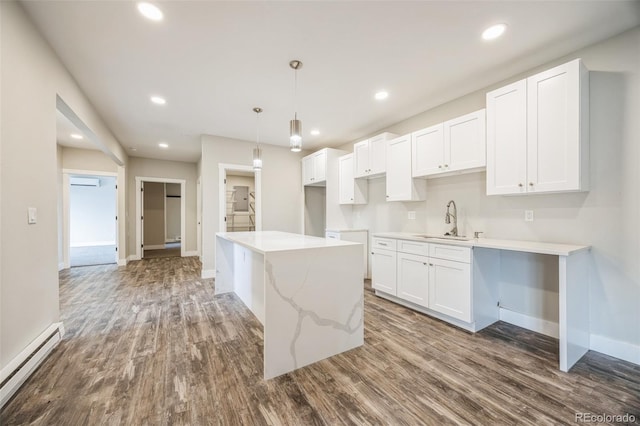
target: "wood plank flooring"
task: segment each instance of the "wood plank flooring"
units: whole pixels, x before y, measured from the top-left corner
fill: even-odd
[[[64,270],[60,275],[61,315],[68,333],[61,343],[0,413],[0,425],[166,425],[316,425],[569,424],[573,424],[576,412],[607,414],[634,414],[640,423],[640,367],[591,351],[568,374],[558,371],[557,341],[504,323],[498,323],[474,335],[374,296],[367,283],[365,299],[365,346],[269,381],[262,380],[262,326],[234,295],[213,296],[214,281],[200,279],[200,265],[196,258],[164,258],[133,262],[124,268],[109,265]]]

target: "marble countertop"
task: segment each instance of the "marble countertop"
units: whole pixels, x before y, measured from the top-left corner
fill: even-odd
[[[486,248],[515,251],[562,256],[567,256],[585,250],[590,250],[589,246],[529,241],[513,240],[508,240],[485,238],[472,239],[467,241],[442,239],[438,238],[428,238],[422,237],[415,233],[408,233],[388,232],[386,233],[374,233],[373,237],[389,238],[443,244],[470,247]]]
[[[300,250],[316,248],[356,245],[361,244],[358,243],[334,239],[328,239],[298,234],[275,231],[261,231],[257,232],[222,232],[216,233],[216,236],[232,242],[237,243],[252,250],[262,253],[281,251]]]
[[[343,228],[345,229],[337,228],[328,228],[324,230],[327,232],[365,232],[369,230],[367,229],[355,229]]]

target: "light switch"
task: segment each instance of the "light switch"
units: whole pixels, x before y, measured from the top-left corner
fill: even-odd
[[[525,210],[525,221],[528,222],[533,222],[534,220],[534,214],[533,210]]]
[[[29,207],[28,210],[28,224],[36,224],[37,222],[37,209],[32,207]]]
[[[408,214],[408,220],[415,220],[416,218],[416,212],[414,211],[409,211]]]

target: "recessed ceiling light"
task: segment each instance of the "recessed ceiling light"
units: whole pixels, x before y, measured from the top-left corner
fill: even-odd
[[[70,137],[77,140],[82,140],[83,138],[83,136],[79,134],[73,133],[69,135],[71,136]]]
[[[320,133],[321,132],[317,129],[312,129],[310,132],[310,134],[314,136],[318,136]]]
[[[388,96],[388,92],[384,91],[380,91],[375,94],[375,99],[378,100],[383,100],[387,98]]]
[[[150,100],[154,103],[160,105],[164,105],[166,104],[166,100],[163,98],[159,96],[151,96]]]
[[[150,3],[145,2],[141,2],[137,4],[138,11],[145,17],[150,20],[155,21],[163,21],[163,12],[156,6]]]
[[[130,150],[134,152],[138,150],[137,149],[136,147],[129,147]]]
[[[169,145],[166,143],[160,143],[157,145],[161,148],[165,149],[169,148]]]
[[[497,24],[489,27],[483,31],[482,36],[483,40],[492,40],[497,38],[501,36],[505,31],[507,27],[507,25],[502,23],[501,24]]]

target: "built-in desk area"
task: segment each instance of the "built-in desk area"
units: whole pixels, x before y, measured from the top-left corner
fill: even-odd
[[[364,301],[362,244],[351,242],[274,231],[252,232],[216,233],[216,271],[215,288],[216,294],[234,292],[254,314],[264,327],[264,378],[269,379],[362,345],[364,341],[363,308]]]

